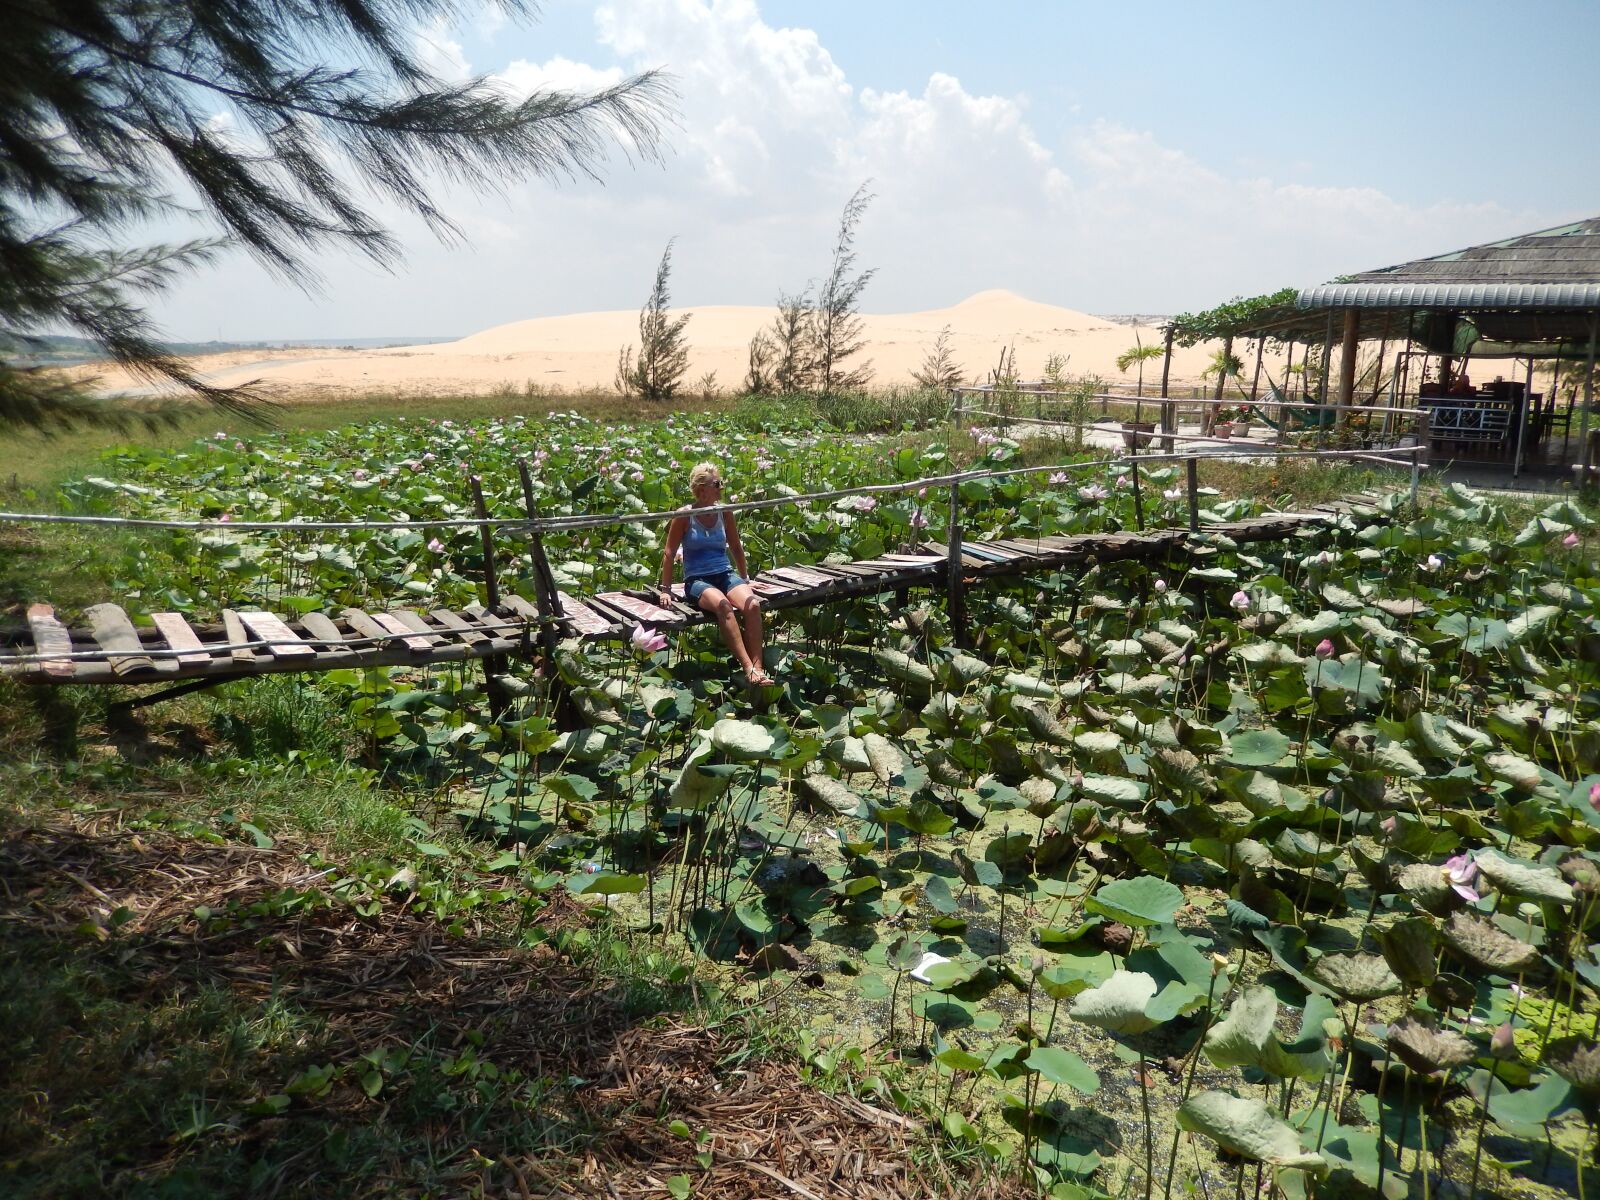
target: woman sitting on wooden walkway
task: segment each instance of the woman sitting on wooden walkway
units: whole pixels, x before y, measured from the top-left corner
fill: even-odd
[[[687,599],[715,618],[727,644],[752,685],[762,686],[774,683],[761,664],[764,632],[760,598],[747,582],[748,568],[734,515],[724,511],[705,515],[696,511],[720,503],[723,483],[718,465],[704,461],[693,468],[688,479],[694,502],[671,521],[664,549],[660,579],[662,606],[670,607],[674,563],[681,546]]]

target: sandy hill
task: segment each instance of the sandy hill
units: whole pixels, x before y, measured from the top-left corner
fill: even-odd
[[[248,352],[211,356],[199,364],[214,382],[231,385],[255,378],[289,397],[383,390],[464,393],[534,386],[572,391],[612,386],[620,347],[638,341],[637,311],[627,310],[535,318],[494,327],[453,342],[376,350],[289,350],[267,354]],[[1121,324],[1075,310],[1032,301],[1005,290],[987,290],[946,308],[914,313],[862,315],[867,347],[861,357],[871,361],[876,385],[906,384],[931,350],[942,329],[949,327],[951,352],[971,380],[982,381],[1007,347],[1015,347],[1017,367],[1024,378],[1039,378],[1050,354],[1065,356],[1070,375],[1093,373],[1132,385],[1135,373],[1119,374],[1114,360],[1137,339],[1158,345],[1162,336],[1156,327]],[[713,371],[719,389],[736,389],[745,378],[749,342],[775,315],[771,307],[711,306],[689,309],[690,379],[694,381]],[[1208,348],[1177,351],[1173,369],[1174,379],[1196,379],[1211,354]],[[1160,377],[1158,362],[1146,366],[1147,386]],[[106,375],[108,389],[121,386],[114,376]]]

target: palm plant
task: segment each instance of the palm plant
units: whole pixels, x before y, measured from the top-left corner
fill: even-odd
[[[1116,363],[1119,372],[1126,374],[1130,367],[1137,366],[1138,370],[1137,381],[1137,395],[1142,398],[1144,363],[1163,356],[1165,350],[1159,345],[1144,346],[1136,333],[1136,345],[1124,351],[1117,356]]]

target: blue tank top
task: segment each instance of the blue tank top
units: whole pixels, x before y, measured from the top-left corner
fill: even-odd
[[[696,513],[692,511],[687,515],[687,529],[682,542],[683,564],[685,579],[731,572],[732,565],[728,555],[724,515],[718,512],[716,521],[709,527],[703,524]]]

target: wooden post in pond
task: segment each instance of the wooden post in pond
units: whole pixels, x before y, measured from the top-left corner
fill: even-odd
[[[564,730],[577,729],[578,722],[570,691],[561,677],[555,660],[560,636],[556,625],[563,613],[553,576],[548,561],[541,532],[535,525],[529,528],[530,559],[535,589],[535,601],[540,619],[539,641],[543,655],[543,668],[557,727]],[[530,522],[537,522],[539,515],[534,495],[531,471],[526,460],[518,460],[518,467],[523,496],[525,512]]]
[[[473,474],[470,478],[470,487],[475,513],[480,522],[480,532],[484,563],[486,605],[491,615],[498,616],[502,604],[494,555],[494,542],[491,524],[479,477]],[[508,709],[511,698],[501,679],[507,668],[507,661],[501,654],[483,658],[486,690],[492,715],[496,720]]]
[[[1421,469],[1428,456],[1430,435],[1430,412],[1424,408],[1417,416],[1415,424],[1415,445],[1413,449],[1410,491],[1410,500],[1413,512],[1417,512]]]
[[[947,534],[947,591],[949,616],[954,640],[957,648],[968,649],[970,645],[962,577],[963,564],[959,482],[950,484],[949,515]]]
[[[1190,531],[1199,531],[1198,478],[1197,456],[1191,455],[1185,459],[1186,483],[1189,523]]]
[[[1174,339],[1174,327],[1169,324],[1165,330],[1164,354],[1161,381],[1161,428],[1165,436],[1163,440],[1163,454],[1171,455],[1174,451],[1174,439],[1170,435],[1176,432],[1176,423],[1173,405],[1169,397],[1170,369],[1171,365]]]
[[[1145,523],[1139,470],[1137,445],[1138,435],[1135,435],[1135,447],[1130,451],[1130,471],[1132,483],[1136,524],[1136,529],[1142,532],[1145,528]]]

